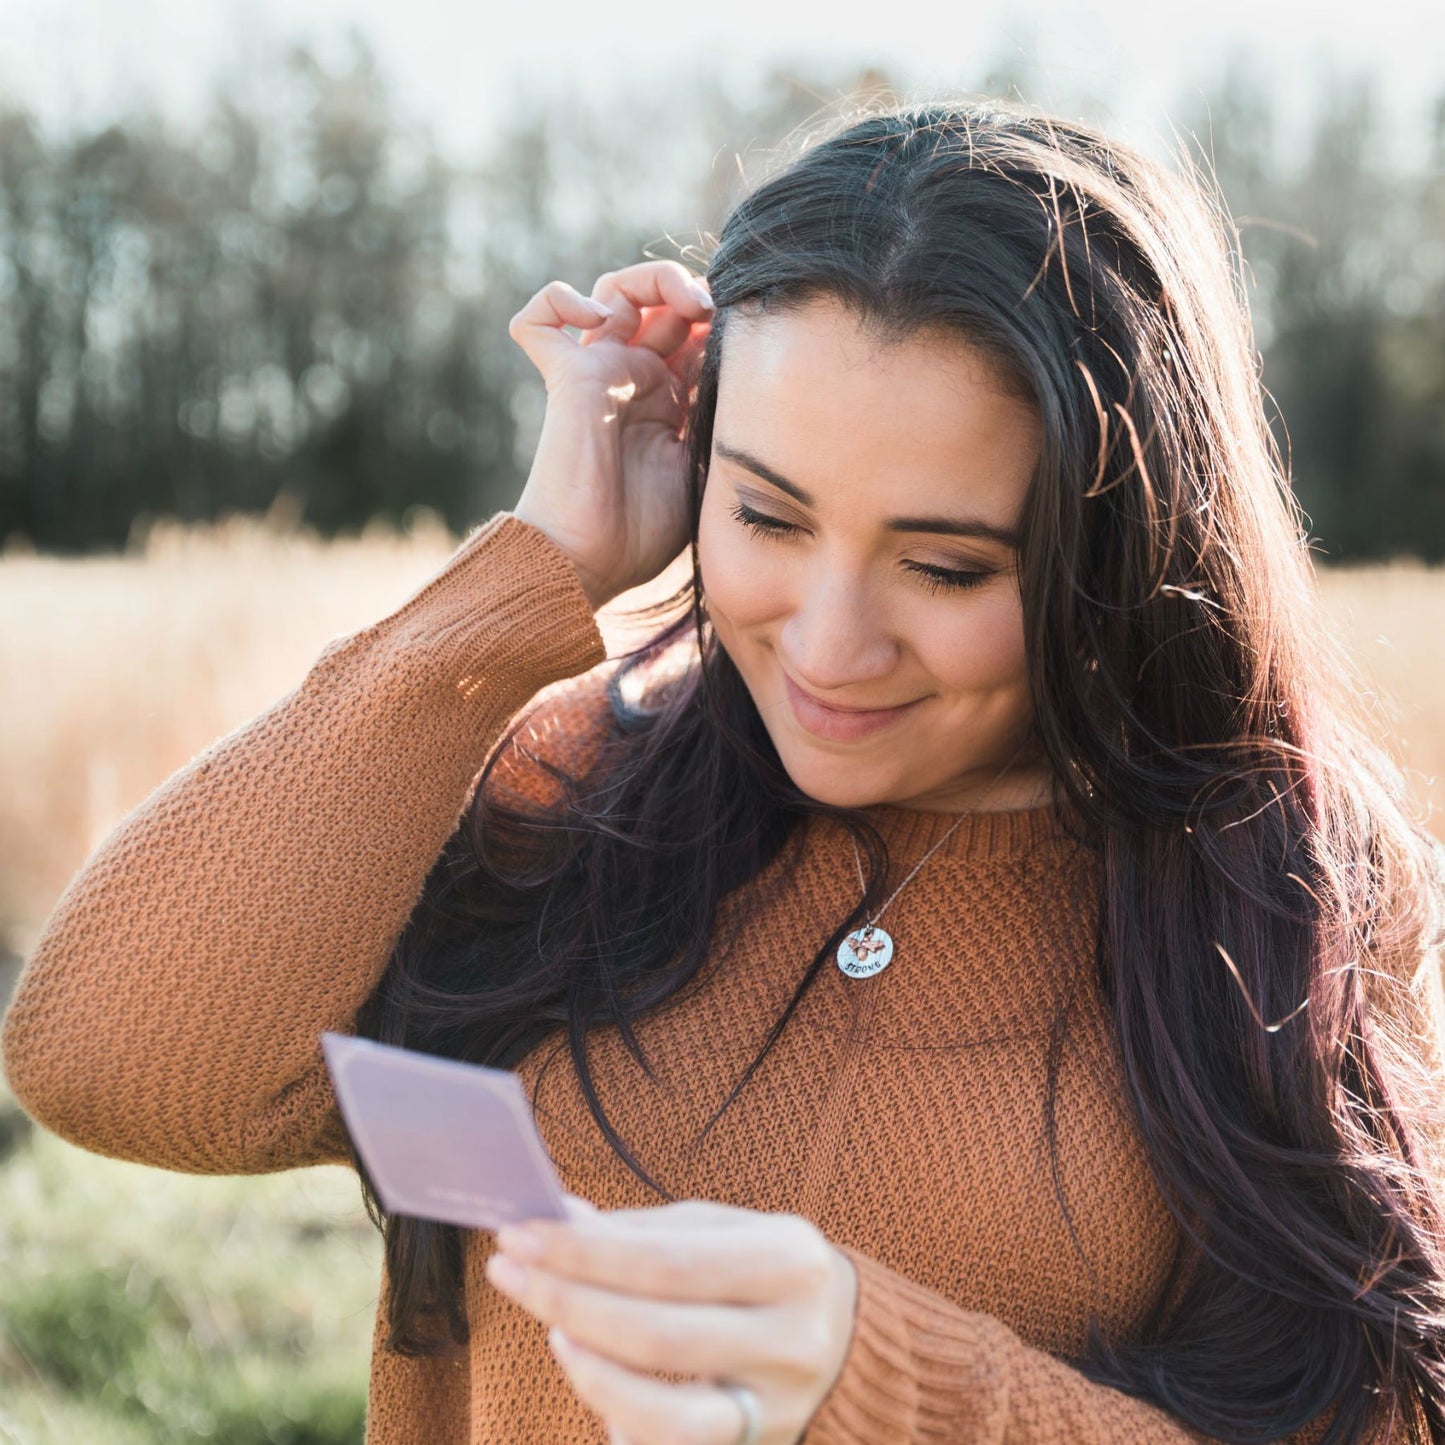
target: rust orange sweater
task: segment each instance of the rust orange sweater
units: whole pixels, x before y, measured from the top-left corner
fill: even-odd
[[[698,1130],[752,1058],[818,945],[858,896],[848,835],[833,825],[811,827],[794,871],[770,870],[724,902],[754,918],[740,943],[718,946],[686,1003],[641,1021],[640,1038],[661,1076],[647,1079],[609,1029],[595,1037],[595,1067],[605,1106],[644,1163],[679,1195],[806,1215],[852,1258],[860,1280],[852,1342],[841,1375],[802,1438],[805,1445],[857,1442],[1175,1442],[1203,1439],[1152,1406],[1092,1383],[1068,1364],[1090,1310],[1126,1338],[1159,1293],[1175,1232],[1123,1106],[1111,1026],[1092,981],[1093,863],[1040,809],[968,817],[889,910],[898,959],[867,981],[825,970],[759,1071],[698,1149]],[[84,1149],[175,1170],[226,1175],[346,1161],[341,1124],[317,1040],[323,1029],[351,1031],[488,754],[512,717],[551,683],[529,735],[532,752],[579,740],[599,707],[604,644],[570,563],[542,532],[503,512],[472,531],[436,576],[382,621],[330,641],[299,687],[191,760],[118,824],[65,889],[25,968],[3,1028],[5,1070],[18,1099],[39,1122]],[[378,1347],[387,1281],[383,1270],[368,1405],[369,1445],[601,1443],[603,1427],[577,1400],[546,1347],[544,1327],[489,1285],[482,1270],[493,1236],[469,1235],[466,1300],[472,1340],[465,1361],[411,1361]],[[519,1065],[565,1187],[607,1210],[657,1204],[607,1146],[583,1104],[565,1049],[545,1041]],[[1079,1233],[1072,1241],[1044,1150],[1047,1026],[1062,988],[1080,990],[1057,1106],[1062,1188]],[[955,819],[884,806],[875,810],[900,879]]]

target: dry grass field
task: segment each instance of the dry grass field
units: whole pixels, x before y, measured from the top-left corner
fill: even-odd
[[[1392,566],[1331,569],[1320,573],[1320,593],[1336,630],[1355,662],[1358,686],[1371,698],[1382,736],[1405,768],[1411,792],[1434,835],[1445,839],[1445,569],[1398,562]]]
[[[232,518],[208,528],[159,523],[134,538],[128,555],[81,560],[21,555],[0,556],[0,935],[21,957],[70,875],[118,820],[176,768],[298,684],[327,641],[383,617],[426,581],[461,540],[422,509],[408,533],[377,529],[329,544],[281,519]],[[621,618],[602,619],[609,645],[627,636]]]
[[[0,1255],[6,1262],[0,1301],[0,1442],[33,1445],[102,1439],[120,1445],[210,1439],[238,1445],[352,1445],[359,1440],[381,1243],[362,1213],[355,1178],[337,1167],[255,1178],[193,1178],[92,1156],[33,1129],[0,1088]],[[0,945],[9,940],[11,967],[0,957],[0,993],[68,878],[123,814],[200,749],[249,719],[299,682],[326,642],[390,612],[433,573],[459,540],[425,515],[406,536],[382,531],[328,544],[283,523],[233,519],[212,528],[153,527],[125,557],[77,561],[10,555],[0,561]],[[1394,740],[1421,806],[1434,802],[1433,828],[1445,834],[1445,680],[1439,670],[1445,572],[1399,566],[1324,574],[1321,590],[1385,734]],[[603,622],[614,648],[627,634],[615,618]]]

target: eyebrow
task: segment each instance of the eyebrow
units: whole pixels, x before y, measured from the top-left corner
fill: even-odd
[[[952,536],[984,538],[1018,551],[1020,539],[1017,531],[998,527],[979,518],[936,517],[893,517],[884,524],[887,530],[898,533],[929,533]],[[746,451],[715,440],[714,448],[718,455],[741,466],[782,491],[804,506],[811,508],[817,504],[810,493]]]

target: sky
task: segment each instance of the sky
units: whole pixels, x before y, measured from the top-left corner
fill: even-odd
[[[444,152],[461,160],[479,151],[514,86],[556,82],[623,103],[672,72],[708,63],[743,97],[764,63],[792,58],[814,74],[863,61],[884,62],[908,85],[947,87],[972,82],[992,64],[1032,60],[1039,80],[1026,101],[1069,110],[1093,95],[1121,135],[1145,142],[1166,134],[1183,96],[1206,87],[1231,48],[1250,48],[1276,87],[1283,115],[1299,124],[1350,67],[1365,66],[1377,75],[1383,100],[1402,137],[1422,137],[1428,108],[1445,90],[1445,7],[1413,0],[1366,4],[1336,0],[1218,0],[1206,5],[1168,0],[956,0],[889,6],[874,0],[717,0],[708,5],[604,4],[594,0],[95,0],[0,0],[0,94],[29,108],[49,131],[91,125],[139,107],[159,110],[182,123],[197,118],[218,68],[245,68],[277,40],[304,39],[324,50],[341,44],[352,25],[368,37],[403,107],[429,126]]]

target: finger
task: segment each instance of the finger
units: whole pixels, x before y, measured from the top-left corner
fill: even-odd
[[[544,374],[557,356],[574,349],[578,344],[562,327],[571,325],[587,333],[610,319],[607,306],[588,298],[564,281],[554,279],[538,291],[510,320],[508,330],[511,337]]]
[[[696,276],[676,261],[661,260],[635,264],[599,275],[592,289],[592,296],[615,309],[667,306],[694,319],[710,318],[714,308],[705,278]]]
[[[690,384],[696,381],[701,361],[711,330],[711,323],[692,323],[689,336],[666,358],[668,367],[679,381]]]
[[[667,306],[691,320],[711,319],[713,308],[705,282],[695,277],[678,262],[664,260],[637,264],[598,276],[592,290],[592,297],[612,308],[614,315],[589,335],[589,342],[605,338],[628,340],[640,329],[643,307]]]
[[[710,328],[710,323],[690,323],[687,334],[680,343],[663,358],[668,371],[668,391],[677,410],[679,426],[683,424],[692,407],[694,390],[701,370],[701,360]]]
[[[645,308],[640,328],[627,344],[633,346],[644,346],[664,358],[668,357],[688,339],[694,323],[692,319],[668,307]]]
[[[702,1374],[784,1367],[808,1368],[813,1362],[800,1352],[809,1343],[800,1337],[796,1315],[777,1307],[669,1302],[584,1284],[533,1266],[515,1285],[495,1254],[488,1260],[485,1271],[491,1282],[543,1323],[563,1329],[570,1338],[632,1369]]]
[[[650,1233],[659,1227],[683,1223],[690,1227],[707,1226],[727,1227],[732,1226],[755,1228],[760,1222],[791,1217],[780,1213],[764,1212],[732,1205],[717,1200],[698,1198],[686,1198],[663,1205],[604,1211],[604,1217],[609,1221]]]
[[[835,1267],[828,1241],[806,1221],[783,1215],[754,1216],[762,1221],[747,1229],[728,1223],[690,1224],[669,1222],[663,1210],[651,1210],[646,1224],[611,1213],[561,1224],[540,1220],[499,1233],[498,1245],[505,1253],[576,1281],[661,1300],[764,1304],[802,1297],[827,1287]],[[528,1236],[537,1243],[535,1249],[527,1249]]]
[[[699,1382],[670,1383],[658,1381],[621,1366],[563,1334],[549,1332],[549,1343],[579,1398],[605,1420],[613,1433],[619,1432],[630,1445],[671,1445],[679,1439],[728,1445],[742,1433],[738,1404],[716,1386]]]

